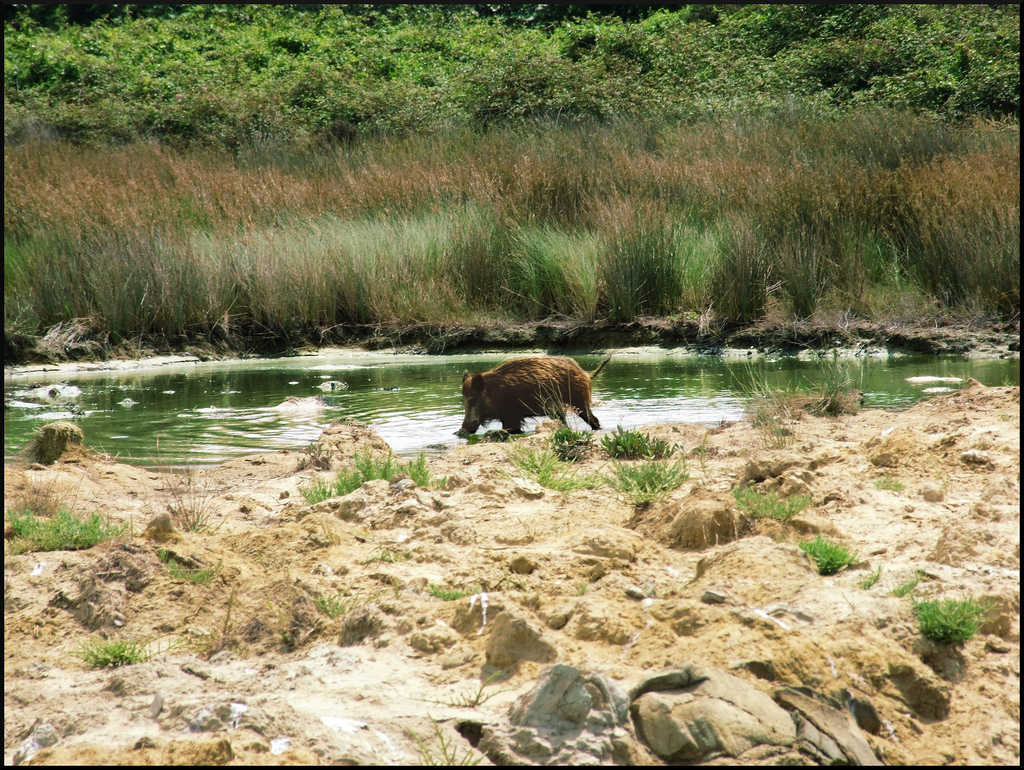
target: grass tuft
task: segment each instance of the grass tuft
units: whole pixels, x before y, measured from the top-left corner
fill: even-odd
[[[807,553],[816,564],[820,575],[833,575],[853,563],[857,557],[856,553],[832,541],[825,539],[819,535],[813,540],[799,543],[800,549]]]
[[[669,457],[675,452],[676,447],[661,439],[653,438],[648,434],[630,430],[625,430],[620,425],[616,429],[602,437],[601,445],[612,459],[664,459]]]
[[[575,462],[581,460],[591,448],[592,432],[576,431],[567,427],[563,427],[556,430],[551,436],[550,443],[551,448],[561,462]]]
[[[478,594],[483,590],[479,585],[468,589],[462,589],[446,588],[430,583],[428,589],[431,595],[444,601],[455,601],[473,595]]]
[[[561,462],[555,452],[549,449],[534,449],[524,446],[510,445],[508,449],[509,459],[518,470],[544,487],[557,491],[566,493],[595,488],[600,484],[600,479],[592,474],[582,474],[578,469],[567,463]]]
[[[939,643],[961,647],[976,634],[981,626],[981,618],[987,609],[972,599],[963,600],[955,600],[949,599],[920,601],[914,604],[914,612],[918,619],[920,633],[925,637]]]
[[[11,533],[10,546],[12,554],[40,551],[81,550],[88,549],[103,541],[117,536],[126,530],[127,526],[112,526],[96,512],[84,520],[63,509],[50,518],[44,518],[27,509],[20,511],[13,509],[7,513]]]
[[[607,480],[624,501],[635,506],[640,506],[663,500],[674,490],[680,486],[690,477],[684,457],[674,462],[662,461],[653,461],[640,464],[615,463],[612,476]]]
[[[150,656],[147,643],[138,641],[119,639],[103,639],[96,637],[92,637],[86,641],[81,643],[78,649],[69,653],[75,657],[79,657],[92,669],[117,667],[131,665],[149,660]]]
[[[793,495],[780,499],[776,491],[770,490],[762,493],[752,488],[742,490],[738,489],[733,491],[733,495],[741,509],[756,519],[771,519],[782,522],[786,522],[795,516],[811,504],[811,498],[803,495]]]
[[[897,492],[903,491],[905,489],[905,485],[897,479],[888,474],[886,474],[883,478],[877,479],[873,482],[873,486],[877,489],[882,490],[887,490]]]

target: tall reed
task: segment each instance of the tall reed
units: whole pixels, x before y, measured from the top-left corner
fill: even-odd
[[[871,318],[918,317],[927,306],[1010,316],[1019,312],[1019,130],[1016,124],[987,122],[953,125],[902,113],[862,110],[828,122],[810,114],[762,115],[692,124],[563,126],[551,121],[485,131],[363,140],[346,148],[261,141],[232,152],[211,149],[173,150],[153,143],[81,148],[54,141],[5,146],[5,330],[35,334],[72,319],[90,319],[93,328],[121,336],[207,334],[217,329],[281,337],[293,329],[351,324],[468,322],[565,316],[586,321],[711,310],[719,322],[752,322],[772,311],[794,319],[849,312]]]

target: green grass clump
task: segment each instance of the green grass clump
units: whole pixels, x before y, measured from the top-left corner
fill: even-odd
[[[625,501],[635,506],[640,506],[665,499],[669,493],[683,484],[689,477],[685,457],[673,462],[655,461],[639,464],[615,463],[613,473],[608,480],[611,485]]]
[[[90,548],[102,541],[115,537],[126,530],[127,526],[112,526],[96,513],[84,519],[73,515],[66,508],[49,518],[40,517],[28,509],[20,511],[12,510],[8,512],[8,520],[11,531],[10,546],[12,554],[41,551],[82,550]]]
[[[299,486],[299,491],[308,504],[313,505],[323,501],[331,497],[333,493],[333,487],[320,477],[316,477],[309,482]]]
[[[894,588],[890,593],[894,596],[901,598],[912,593],[924,578],[924,574],[921,570],[916,570],[914,577]]]
[[[872,588],[880,579],[882,574],[883,568],[879,566],[861,580],[859,584],[859,587],[865,590]]]
[[[339,471],[336,481],[331,485],[319,477],[299,487],[299,491],[307,502],[312,505],[334,496],[344,496],[356,490],[368,481],[380,479],[389,480],[397,475],[406,474],[420,487],[442,487],[446,477],[433,479],[427,467],[426,455],[421,454],[415,459],[404,463],[400,461],[390,452],[386,454],[375,454],[368,449],[353,455],[353,467]]]
[[[918,619],[920,633],[925,637],[939,643],[957,646],[962,646],[975,635],[982,625],[980,619],[987,610],[971,598],[963,600],[944,599],[940,600],[928,600],[915,603],[914,612]]]
[[[318,610],[330,618],[335,619],[350,612],[357,607],[367,604],[380,596],[380,594],[369,597],[354,596],[344,591],[332,596],[323,596],[314,598],[314,604]]]
[[[664,459],[670,457],[677,448],[664,440],[653,438],[648,434],[630,430],[624,430],[620,427],[602,437],[601,445],[612,459]]]
[[[763,494],[752,488],[734,490],[733,495],[741,509],[757,520],[765,518],[783,522],[787,521],[795,516],[811,504],[811,498],[803,495],[793,495],[780,499],[776,491],[770,489]]]
[[[905,490],[905,485],[897,479],[888,474],[886,474],[883,478],[877,479],[873,482],[873,486],[877,489],[882,490],[887,490],[897,492]]]
[[[807,553],[816,564],[820,575],[833,575],[853,563],[857,557],[856,553],[832,541],[825,539],[819,535],[813,540],[799,543],[800,549]]]
[[[601,480],[590,474],[581,474],[578,469],[567,463],[561,462],[555,453],[548,449],[532,449],[528,447],[511,445],[508,449],[508,456],[518,470],[544,487],[557,491],[567,493],[596,488]]]
[[[446,588],[430,583],[428,587],[429,592],[434,596],[444,601],[455,601],[473,595],[480,593],[482,589],[478,586],[467,589],[460,589]]]
[[[213,580],[222,570],[222,562],[210,567],[189,567],[179,561],[177,557],[165,550],[161,549],[157,553],[159,559],[166,565],[171,576],[177,579],[186,580],[195,584],[207,586],[211,584]]]
[[[426,462],[426,457],[422,454],[414,460],[404,463],[398,460],[390,451],[386,454],[376,455],[368,450],[356,453],[353,458],[354,469],[340,471],[334,489],[334,495],[341,496],[348,494],[371,480],[389,480],[397,475],[406,474],[419,486],[430,486],[432,481]],[[443,484],[444,479],[440,479],[435,484]]]
[[[567,427],[561,427],[553,433],[550,440],[551,449],[557,455],[558,459],[564,462],[574,462],[583,458],[591,446],[592,432],[576,431]]]
[[[73,656],[81,658],[90,668],[95,669],[125,666],[147,661],[150,657],[147,644],[143,642],[120,639],[104,639],[92,637],[88,641],[81,643],[79,649],[71,652]]]

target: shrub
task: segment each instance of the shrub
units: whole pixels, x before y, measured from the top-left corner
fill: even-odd
[[[632,459],[662,459],[670,457],[674,452],[676,447],[663,440],[653,438],[648,434],[623,429],[619,425],[615,430],[603,436],[601,442],[602,446],[611,458]]]
[[[800,549],[806,552],[816,564],[820,575],[832,575],[853,563],[857,558],[855,553],[840,545],[824,538],[819,535],[813,541],[806,541],[799,544]]]
[[[563,427],[556,430],[551,436],[550,443],[552,450],[562,462],[574,462],[583,458],[591,446],[592,432],[575,431],[567,427]]]
[[[944,599],[940,600],[928,600],[915,603],[914,611],[918,619],[920,632],[924,637],[943,644],[962,646],[976,634],[982,625],[980,620],[986,610],[971,598],[963,600]]]

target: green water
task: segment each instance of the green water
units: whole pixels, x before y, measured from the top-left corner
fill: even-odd
[[[463,370],[482,371],[510,357],[506,354],[434,356],[346,353],[340,354],[222,362],[179,364],[122,371],[20,374],[5,377],[5,460],[19,453],[39,426],[57,419],[72,419],[82,427],[87,446],[135,464],[160,465],[208,464],[256,451],[297,450],[316,440],[325,425],[349,417],[370,423],[399,454],[441,451],[463,442],[454,435],[462,420],[461,383]],[[791,357],[755,361],[667,352],[619,351],[594,382],[595,413],[605,429],[678,421],[709,424],[744,418],[744,385],[752,372],[763,372],[771,387],[808,387],[822,380],[820,364]],[[850,379],[864,394],[866,408],[903,409],[930,395],[925,389],[952,386],[947,382],[909,383],[911,377],[974,377],[986,385],[1019,384],[1019,360],[945,358],[918,356],[848,359],[845,363]],[[597,367],[599,354],[574,356],[587,370]],[[345,389],[323,390],[324,382],[344,383]]]

